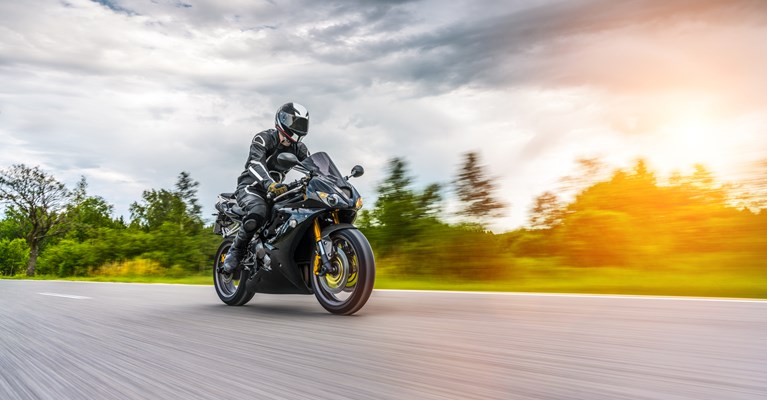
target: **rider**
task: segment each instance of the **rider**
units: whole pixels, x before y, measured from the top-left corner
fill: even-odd
[[[287,192],[287,186],[281,182],[285,171],[281,171],[276,164],[276,156],[281,153],[288,152],[295,154],[299,160],[304,160],[309,154],[307,147],[301,140],[308,132],[309,116],[307,109],[298,103],[286,103],[280,107],[275,116],[275,129],[267,129],[255,135],[250,146],[249,156],[245,165],[245,169],[239,177],[235,200],[245,213],[242,224],[225,258],[222,271],[229,274],[236,268],[248,244],[258,228],[265,222],[268,210],[265,199],[268,192],[275,196]]]

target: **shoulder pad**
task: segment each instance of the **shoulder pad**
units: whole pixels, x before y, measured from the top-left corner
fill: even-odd
[[[271,135],[272,137],[270,130],[265,130],[256,134],[253,138],[252,143],[260,145],[266,148],[269,147],[269,144],[272,140]]]

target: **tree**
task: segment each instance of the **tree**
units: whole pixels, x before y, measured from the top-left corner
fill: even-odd
[[[406,163],[403,159],[395,158],[389,161],[389,176],[378,186],[378,196],[372,213],[372,217],[375,225],[384,226],[400,226],[406,229],[405,226],[415,210],[414,192],[409,188],[413,180],[408,176]]]
[[[142,196],[143,201],[132,203],[130,207],[131,219],[131,225],[140,227],[146,231],[153,231],[159,229],[163,223],[169,222],[183,227],[186,218],[186,207],[182,199],[174,193],[165,189],[152,189],[143,191]]]
[[[35,275],[35,268],[41,245],[47,238],[64,232],[65,226],[65,211],[70,195],[64,184],[59,182],[52,176],[43,171],[37,166],[31,168],[23,164],[17,164],[7,169],[0,171],[0,200],[8,206],[6,213],[12,218],[18,221],[23,228],[25,239],[30,249],[26,275],[31,276]]]
[[[95,237],[99,228],[116,228],[120,224],[111,218],[113,206],[107,203],[106,200],[99,196],[88,196],[87,191],[88,184],[84,176],[81,179],[72,192],[71,201],[67,208],[67,217],[70,227],[66,237],[74,239],[79,242]]]
[[[182,171],[179,175],[176,185],[176,192],[186,205],[187,209],[187,214],[191,217],[197,217],[201,220],[201,207],[199,204],[197,197],[197,187],[199,186],[199,182],[192,180],[189,172]]]
[[[8,216],[0,221],[0,239],[8,239],[10,240],[24,237],[24,233],[22,232],[22,228],[18,222]]]
[[[530,211],[529,226],[534,229],[538,229],[542,230],[551,229],[560,224],[566,214],[566,208],[564,204],[560,202],[556,194],[547,191],[540,195],[535,200],[535,204]]]
[[[198,182],[194,181],[187,172],[181,172],[178,178],[175,191],[164,189],[144,191],[142,195],[143,202],[134,202],[130,207],[131,216],[133,225],[137,225],[148,231],[158,230],[165,222],[176,225],[180,231],[199,232],[203,225],[201,211],[196,195]]]
[[[433,182],[432,184],[428,185],[421,194],[417,196],[417,200],[418,206],[416,216],[418,218],[432,218],[437,219],[441,210],[442,194],[441,196],[442,185]]]
[[[756,213],[760,213],[767,208],[767,159],[752,164],[747,177],[729,187],[730,202],[736,205],[740,208],[744,208]]]
[[[637,259],[637,247],[632,232],[632,219],[630,215],[624,212],[600,210],[585,210],[569,216],[567,222],[563,227],[564,251],[568,260],[572,265],[582,267],[605,266],[625,266],[633,259]]]
[[[576,174],[566,176],[560,179],[562,192],[578,192],[606,178],[607,178],[606,165],[600,158],[596,157],[586,158],[588,157],[581,157],[576,159]]]
[[[12,240],[0,238],[0,275],[8,275],[12,276],[26,264],[28,257],[28,252],[25,240],[16,238]]]
[[[437,184],[428,185],[424,191],[419,193],[411,188],[412,180],[408,173],[406,161],[400,158],[395,158],[389,161],[389,175],[378,187],[378,198],[372,211],[361,215],[363,224],[375,238],[380,239],[380,248],[386,253],[402,244],[417,238],[427,226],[427,221],[435,221],[440,208],[441,197],[440,193],[441,187]]]
[[[144,191],[142,202],[134,202],[130,208],[132,218],[131,227],[138,228],[149,234],[150,241],[146,247],[142,257],[157,261],[164,267],[181,271],[188,270],[204,265],[209,252],[215,251],[208,248],[214,235],[201,235],[203,224],[196,196],[196,188],[199,184],[192,180],[188,173],[181,172],[174,191],[164,189]]]
[[[483,166],[479,164],[479,155],[475,152],[468,152],[464,154],[464,162],[459,174],[458,178],[454,183],[459,200],[463,203],[463,207],[459,213],[464,216],[479,220],[481,225],[488,218],[501,216],[506,205],[494,198],[495,184],[487,177]]]

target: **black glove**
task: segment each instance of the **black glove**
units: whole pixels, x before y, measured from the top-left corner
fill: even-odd
[[[280,183],[274,182],[270,184],[268,188],[268,192],[273,194],[275,197],[285,193],[288,189],[287,185]]]

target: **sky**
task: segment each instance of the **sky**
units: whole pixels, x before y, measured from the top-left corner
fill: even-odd
[[[91,193],[114,205],[115,215],[129,217],[129,205],[149,189],[172,188],[182,170],[200,183],[198,195],[208,219],[218,193],[233,190],[244,165],[253,134],[271,127],[278,106],[292,100],[308,107],[312,123],[305,142],[312,152],[328,151],[343,173],[360,163],[367,173],[353,181],[372,208],[378,184],[387,176],[387,162],[394,157],[406,159],[417,190],[431,183],[445,184],[446,214],[459,208],[450,189],[465,153],[474,150],[497,187],[496,196],[510,205],[490,226],[496,232],[524,226],[536,195],[561,188],[561,177],[578,175],[577,158],[598,158],[612,168],[628,168],[640,157],[663,177],[674,171],[691,172],[695,163],[702,163],[722,181],[737,181],[754,172],[753,165],[767,156],[767,0],[635,0],[417,1],[99,0],[0,0],[0,169],[19,163],[40,166],[71,188],[84,175]]]

